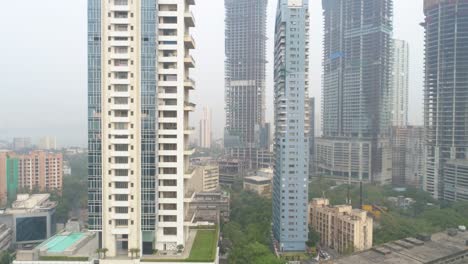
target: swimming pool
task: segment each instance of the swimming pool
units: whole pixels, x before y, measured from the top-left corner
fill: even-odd
[[[60,253],[66,250],[86,235],[79,233],[72,233],[68,235],[57,235],[51,238],[40,245],[40,249],[46,249],[48,252],[53,253]]]

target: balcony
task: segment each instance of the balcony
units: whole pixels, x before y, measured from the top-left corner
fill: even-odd
[[[129,228],[112,228],[112,234],[115,235],[128,235],[130,232]]]
[[[184,131],[184,134],[189,135],[193,134],[195,132],[195,128],[193,127],[186,127]]]
[[[110,5],[110,11],[125,11],[129,12],[130,10],[130,5],[126,4],[128,5],[119,5],[114,4]]]
[[[192,112],[195,111],[196,104],[188,102],[184,102],[184,111],[188,111]]]
[[[195,148],[190,149],[184,150],[184,155],[188,156],[192,156],[195,152]]]
[[[195,85],[196,85],[195,81],[189,78],[187,78],[184,82],[184,84],[185,88],[189,89],[193,89],[191,90],[195,89]]]
[[[185,193],[184,198],[184,202],[187,203],[191,202],[194,199],[195,195],[195,190],[191,189],[188,189]]]
[[[194,49],[195,47],[195,41],[191,35],[185,35],[184,39],[185,45],[188,49]]]
[[[184,60],[186,67],[193,68],[195,67],[195,61],[191,55],[189,55],[185,57]]]
[[[185,14],[184,18],[186,26],[190,27],[194,27],[195,26],[195,22],[193,14],[191,11],[186,11]]]
[[[130,189],[122,189],[112,188],[110,191],[110,192],[112,195],[119,194],[130,195]]]
[[[128,214],[114,213],[111,215],[111,219],[125,219],[129,220],[130,219],[130,215],[127,213]]]
[[[190,209],[189,209],[184,218],[184,221],[186,225],[189,224],[193,223],[194,220],[196,215],[196,210],[192,208]]]
[[[190,179],[194,176],[195,172],[195,169],[193,168],[189,168],[184,174],[184,179]]]

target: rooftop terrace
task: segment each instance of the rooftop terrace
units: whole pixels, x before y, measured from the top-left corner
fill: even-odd
[[[359,252],[353,255],[334,260],[330,263],[339,264],[373,264],[377,263],[382,264],[412,264],[435,263],[447,263],[439,261],[446,261],[452,263],[468,263],[468,232],[458,232],[452,236],[446,232],[432,234],[430,241],[425,241],[414,238],[407,238],[400,240],[387,243],[365,251]]]

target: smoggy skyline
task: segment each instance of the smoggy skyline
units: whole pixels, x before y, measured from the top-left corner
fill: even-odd
[[[11,1],[4,3],[4,10],[8,10],[0,19],[4,26],[0,30],[5,39],[0,44],[0,49],[3,53],[0,65],[2,76],[0,103],[2,110],[0,114],[0,140],[20,136],[30,136],[34,138],[47,135],[56,136],[59,146],[74,145],[86,146],[87,138],[87,41],[86,37],[87,25],[86,9],[87,1],[83,0],[67,1],[52,0],[36,1],[29,0],[21,2]],[[213,112],[213,135],[216,139],[222,136],[224,125],[224,1],[199,0],[193,10],[196,21],[196,28],[192,33],[196,40],[197,48],[193,54],[198,64],[192,75],[197,82],[197,88],[193,93],[193,100],[197,105],[197,112],[190,117],[192,125],[197,126],[204,105],[210,107]],[[410,124],[422,124],[424,32],[419,23],[423,21],[422,0],[394,0],[394,37],[408,41],[410,46],[410,65],[409,118]],[[321,0],[311,0],[310,5],[311,22],[310,27],[310,95],[317,97],[316,117],[320,118],[321,110],[320,102],[321,90],[322,39],[323,35]],[[273,84],[272,80],[273,64],[267,63],[266,101],[266,120],[271,122],[273,114]],[[267,60],[273,62],[273,26],[277,1],[270,0],[268,8],[268,23]],[[321,127],[320,120],[316,120],[317,127]]]

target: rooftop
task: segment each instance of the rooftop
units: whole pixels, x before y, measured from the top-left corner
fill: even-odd
[[[250,183],[261,184],[269,184],[271,183],[271,179],[266,177],[258,176],[249,176],[244,178],[244,181],[246,181]]]
[[[52,209],[56,207],[57,203],[49,200],[51,194],[35,194],[31,195],[27,194],[17,194],[17,201],[13,202],[12,207],[0,212],[0,214],[21,214],[40,211],[48,210]]]
[[[373,248],[369,250],[363,251],[350,256],[341,258],[333,261],[330,263],[339,264],[373,264],[377,263],[382,264],[412,264],[435,263],[441,259],[450,260],[465,255],[465,261],[468,255],[468,249],[466,245],[468,238],[468,232],[458,232],[453,236],[448,234],[448,232],[440,232],[432,235],[430,241],[424,241],[414,238],[408,238],[387,243]]]
[[[196,231],[196,235],[191,246],[190,251],[185,250],[184,254],[179,256],[161,255],[159,254],[155,256],[142,257],[141,262],[159,263],[162,262],[173,262],[180,261],[180,263],[188,263],[192,262],[203,263],[212,263],[216,262],[218,252],[217,248],[218,240],[218,230],[214,228],[212,229],[199,229]]]
[[[17,250],[17,261],[27,261],[50,260],[59,258],[66,259],[75,259],[86,260],[90,257],[92,257],[98,247],[98,238],[96,233],[88,232],[70,232],[64,231],[50,238],[31,250]]]

